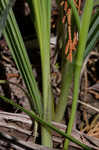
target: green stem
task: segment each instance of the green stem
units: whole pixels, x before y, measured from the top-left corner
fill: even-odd
[[[50,76],[50,27],[51,9],[51,0],[42,0],[44,1],[38,0],[28,0],[28,2],[32,11],[31,12],[35,11],[35,25],[39,41],[40,47],[41,64],[42,76],[42,83],[43,101],[43,119],[46,121],[51,121],[52,119],[52,102],[51,93]],[[41,131],[42,135],[42,144],[49,147],[52,147],[51,136],[50,132],[46,129],[42,127]],[[32,21],[34,18],[32,13],[32,15]]]
[[[73,98],[72,107],[72,111],[70,117],[69,123],[68,125],[67,134],[70,135],[72,130],[73,124],[75,117],[76,110],[77,106],[77,101],[79,92],[79,88],[80,74],[83,61],[85,49],[86,44],[87,40],[89,27],[90,23],[91,16],[92,14],[93,4],[93,0],[86,0],[83,16],[81,21],[81,25],[79,38],[78,51],[75,64],[74,80],[74,91]],[[69,140],[66,140],[64,146],[64,150],[68,150]]]
[[[58,129],[49,122],[47,122],[43,120],[39,117],[36,115],[35,114],[35,113],[31,111],[31,112],[25,109],[23,109],[25,108],[17,104],[13,101],[5,97],[0,95],[0,98],[4,100],[5,102],[9,103],[18,109],[19,109],[24,112],[29,116],[34,119],[38,122],[43,126],[46,128],[49,128],[49,130],[52,130],[56,132],[66,138],[78,145],[85,149],[86,150],[91,150],[93,149],[84,144],[79,141],[71,136],[70,136],[62,131]]]
[[[73,67],[74,65],[72,63],[68,62],[65,60],[63,65],[62,68],[63,68],[62,73],[62,83],[61,87],[62,85],[61,89],[61,93],[58,104],[56,106],[56,111],[54,120],[57,122],[60,122],[63,118],[67,103],[68,97],[69,92],[71,84],[73,72]]]
[[[62,19],[64,15],[63,9],[62,5],[61,7],[59,3],[58,6],[59,4],[59,20],[57,26],[57,47],[56,47],[57,49],[55,50],[60,49],[61,49],[62,55],[62,60],[61,65],[62,71],[61,69],[62,75],[61,89],[61,93],[59,98],[58,103],[56,106],[55,114],[54,119],[54,121],[59,122],[63,119],[64,113],[66,108],[68,97],[68,96],[70,85],[72,78],[72,64],[67,61],[66,60],[65,56],[64,55],[65,48],[66,42],[65,43],[66,39],[66,34],[67,33],[63,34],[65,29],[65,25],[62,23]]]

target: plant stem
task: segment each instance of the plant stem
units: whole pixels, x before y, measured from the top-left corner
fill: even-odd
[[[51,93],[50,76],[50,27],[51,9],[51,0],[32,0],[28,0],[28,2],[32,11],[31,12],[35,11],[35,25],[39,41],[40,47],[41,64],[42,76],[42,83],[43,101],[43,119],[46,121],[51,121],[52,119],[52,102]],[[41,132],[42,138],[41,138],[43,146],[44,145],[50,147],[52,147],[51,136],[50,132],[46,129],[42,127]],[[34,18],[32,13],[32,15],[32,21]]]
[[[76,110],[77,106],[77,102],[79,90],[79,88],[80,74],[83,61],[85,49],[87,38],[88,37],[88,33],[90,22],[93,6],[93,0],[86,0],[83,16],[81,21],[81,25],[79,38],[78,51],[75,64],[74,80],[74,91],[73,98],[72,107],[72,111],[70,117],[69,123],[68,125],[67,134],[70,135],[72,130],[73,124],[75,117]],[[64,146],[64,150],[68,150],[69,140],[66,140]]]
[[[67,103],[68,97],[69,92],[71,84],[73,73],[73,66],[75,66],[71,63],[65,60],[63,65],[62,68],[63,68],[62,73],[62,82],[61,89],[61,93],[58,104],[57,103],[56,108],[55,119],[54,119],[56,122],[60,122],[63,118]]]
[[[63,8],[64,7],[60,6],[60,2],[58,2],[59,4],[58,3],[59,7],[59,15],[57,27],[57,47],[56,47],[57,49],[55,50],[60,49],[61,49],[61,53],[62,51],[61,55],[62,59],[61,64],[62,71],[61,69],[62,76],[61,89],[61,93],[59,98],[58,103],[56,106],[55,114],[54,119],[54,121],[59,122],[63,119],[64,114],[66,107],[68,98],[69,88],[70,90],[70,85],[72,78],[72,64],[67,61],[66,60],[65,56],[64,55],[65,48],[66,42],[65,43],[66,39],[66,34],[67,33],[63,34],[65,29],[65,25],[62,23],[62,19],[64,15]]]

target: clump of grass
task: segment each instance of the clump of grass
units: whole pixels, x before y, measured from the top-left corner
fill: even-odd
[[[98,21],[98,14],[91,20],[92,9],[94,4],[92,0],[86,0],[85,5],[81,19],[80,18],[78,12],[76,8],[73,0],[70,1],[68,0],[68,6],[71,7],[72,13],[72,18],[77,23],[73,26],[77,27],[79,36],[78,47],[73,56],[72,62],[68,61],[65,56],[65,45],[68,40],[68,33],[67,35],[63,32],[66,25],[68,26],[67,21],[65,25],[62,24],[63,11],[61,7],[60,11],[61,15],[60,17],[60,21],[58,25],[58,34],[57,34],[59,41],[58,41],[61,46],[62,50],[62,62],[61,69],[62,75],[61,92],[58,104],[54,110],[54,96],[52,93],[51,84],[50,79],[51,81],[50,72],[50,38],[51,6],[51,0],[27,0],[31,10],[31,17],[33,22],[34,22],[37,34],[40,47],[41,66],[42,74],[42,97],[41,95],[37,83],[33,74],[32,69],[21,34],[18,27],[12,8],[11,4],[9,8],[10,0],[0,0],[0,12],[1,20],[3,21],[0,27],[4,25],[0,30],[3,34],[11,51],[13,57],[23,79],[27,88],[27,92],[24,91],[28,96],[31,108],[31,112],[27,111],[22,107],[16,104],[11,100],[0,95],[0,98],[25,112],[28,115],[33,118],[42,125],[42,129],[41,134],[42,144],[49,147],[53,146],[51,134],[51,130],[53,130],[60,134],[66,138],[68,138],[64,145],[64,149],[68,149],[69,140],[79,145],[85,149],[90,150],[91,148],[81,143],[77,140],[70,136],[71,134],[73,124],[76,110],[77,106],[77,102],[79,91],[79,81],[81,68],[85,57],[86,57],[93,47],[94,43],[86,42],[89,41],[96,41],[99,36],[99,33],[93,31],[97,31]],[[63,119],[64,113],[66,108],[70,87],[73,80],[74,80],[74,86],[73,97],[72,110],[67,131],[67,134],[66,134],[54,127],[51,123],[52,120],[59,122]],[[58,4],[60,8],[60,1],[57,0]],[[3,85],[6,81],[0,81]],[[74,31],[73,29],[72,33],[73,35]],[[95,35],[92,37],[93,33]],[[6,25],[5,23],[6,20]],[[90,29],[89,27],[90,24]]]

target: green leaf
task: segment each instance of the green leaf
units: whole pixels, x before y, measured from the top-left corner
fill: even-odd
[[[42,106],[41,97],[36,81],[32,71],[32,69],[25,46],[17,24],[15,17],[13,13],[12,8],[9,12],[5,29],[3,32],[3,34],[11,51],[12,55],[21,74],[27,88],[29,95],[30,93],[31,98],[30,103],[32,111],[33,110],[41,116],[43,112],[42,111]],[[2,11],[5,9],[7,4],[8,0],[1,0],[1,3],[0,7]]]
[[[98,40],[99,42],[99,11],[98,9],[94,15],[93,15],[90,26],[88,34],[87,44],[86,49],[84,55],[84,60],[88,55],[88,54],[92,51],[94,47],[97,42]]]
[[[74,88],[73,93],[72,108],[70,117],[67,130],[67,134],[70,135],[72,131],[73,123],[74,123],[75,115],[77,107],[77,103],[79,91],[79,85],[81,68],[82,68],[84,54],[87,41],[89,27],[90,25],[91,18],[93,7],[93,1],[95,0],[86,0],[84,9],[83,14],[81,21],[80,31],[79,36],[79,41],[78,45],[77,54],[75,62],[74,80]],[[64,150],[68,150],[69,141],[67,140],[66,139],[64,146]]]
[[[53,100],[51,95],[52,95],[51,91],[50,76],[50,27],[51,19],[50,21],[51,13],[51,0],[27,0],[31,9],[31,12],[33,13],[34,11],[34,14],[32,14],[31,13],[32,20],[34,21],[34,15],[35,15],[35,22],[33,22],[35,25],[36,31],[37,31],[37,35],[39,40],[40,50],[41,61],[42,79],[42,91],[43,99],[42,97],[43,105],[43,116],[44,120],[51,121],[52,117],[52,110]],[[45,146],[51,147],[51,137],[49,131],[46,131],[42,129],[42,141],[43,145],[47,145]]]
[[[5,9],[4,9],[2,12],[0,8],[0,37],[1,37],[3,29],[5,28],[7,17],[10,10],[13,6],[15,4],[15,0],[10,0],[7,5]]]

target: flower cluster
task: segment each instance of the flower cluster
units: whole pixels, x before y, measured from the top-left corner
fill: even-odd
[[[78,33],[74,32],[73,38],[72,40],[71,31],[71,25],[72,27],[71,22],[71,14],[72,16],[71,12],[71,8],[72,7],[68,6],[67,0],[63,1],[59,4],[62,6],[64,6],[64,10],[65,14],[62,20],[62,22],[64,25],[67,17],[67,22],[68,30],[67,28],[68,32],[68,39],[65,49],[65,55],[66,55],[68,60],[71,62],[72,62],[72,51],[76,50],[76,47],[78,42],[77,38],[77,34]],[[74,3],[77,9],[78,9],[79,15],[80,13],[81,0],[78,0],[78,4],[77,4],[76,0],[74,0]]]

